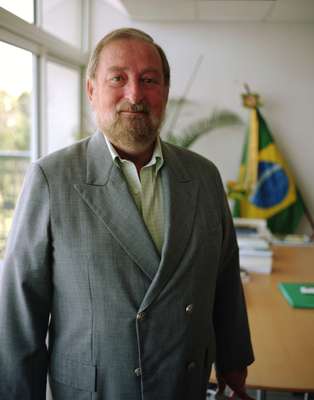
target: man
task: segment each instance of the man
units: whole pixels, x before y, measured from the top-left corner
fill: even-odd
[[[253,360],[247,318],[239,274],[238,251],[231,219],[219,174],[211,162],[193,153],[162,142],[158,137],[168,97],[170,77],[168,62],[163,51],[146,33],[133,29],[121,29],[111,33],[101,40],[92,55],[88,69],[87,93],[97,118],[98,132],[89,138],[37,161],[29,173],[17,207],[1,277],[0,320],[0,400],[40,400],[45,398],[46,375],[48,371],[53,400],[204,400],[211,364],[215,362],[222,391],[226,382],[243,398],[248,398],[244,391],[246,368]],[[48,328],[50,345],[44,344]]]

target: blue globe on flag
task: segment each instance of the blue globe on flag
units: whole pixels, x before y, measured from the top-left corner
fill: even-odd
[[[285,171],[282,166],[276,163],[268,162],[264,161],[260,161],[258,165],[258,181],[254,192],[250,198],[250,202],[257,207],[262,208],[270,208],[275,206],[281,202],[287,196],[289,188],[289,180],[287,175]]]

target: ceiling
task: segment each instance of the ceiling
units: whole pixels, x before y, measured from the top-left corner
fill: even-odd
[[[145,21],[174,21],[179,22],[188,21],[192,22],[203,21],[210,21],[214,22],[225,21],[249,21],[280,22],[303,22],[314,23],[314,0],[103,0],[131,19]]]

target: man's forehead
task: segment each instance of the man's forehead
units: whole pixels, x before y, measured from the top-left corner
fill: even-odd
[[[123,66],[115,65],[111,65],[107,67],[107,72],[127,72],[132,69],[131,68],[129,65]],[[160,74],[162,71],[158,68],[151,66],[153,67],[146,67],[140,72],[143,73],[147,73]]]
[[[110,40],[104,45],[104,49],[108,48],[109,47],[117,47],[131,44],[135,44],[139,46],[155,48],[154,43],[143,39],[142,38],[128,37],[124,37],[120,38],[114,38]]]
[[[136,53],[141,53],[141,56],[146,55],[146,59],[147,58],[151,59],[152,64],[156,67],[156,63],[162,65],[162,63],[160,55],[154,44],[149,42],[142,39],[132,38],[121,38],[117,39],[114,39],[107,43],[104,47],[101,52],[100,58],[105,62],[111,62],[116,60],[123,59],[126,55],[130,59],[136,57]]]

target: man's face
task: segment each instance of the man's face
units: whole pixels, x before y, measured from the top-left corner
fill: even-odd
[[[168,96],[168,87],[165,85],[160,55],[154,46],[142,40],[134,39],[119,39],[109,43],[101,52],[95,79],[87,81],[87,92],[93,108],[96,114],[99,129],[106,135],[113,144],[124,149],[133,148],[137,145],[144,147],[153,143],[158,135],[163,118]]]

